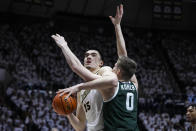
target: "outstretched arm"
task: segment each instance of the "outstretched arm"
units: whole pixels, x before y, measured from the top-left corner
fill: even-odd
[[[123,15],[123,6],[122,4],[119,6],[117,6],[116,15],[115,17],[109,16],[109,17],[114,25],[115,29],[117,43],[117,47],[118,57],[123,56],[127,56],[127,52],[124,38],[122,32],[120,22],[121,24],[121,20]]]
[[[121,24],[121,20],[123,15],[123,6],[121,3],[120,7],[118,6],[117,5],[116,15],[115,17],[109,16],[109,17],[111,20],[115,28],[116,37],[117,43],[117,47],[118,57],[122,56],[126,56],[127,58],[127,52],[124,38],[122,32],[120,22]],[[132,81],[136,87],[137,89],[138,87],[138,82],[136,77],[135,74],[134,74],[131,79],[130,81]]]
[[[64,37],[63,37],[58,34],[51,36],[59,47],[60,47],[65,57],[67,62],[72,70],[74,72],[82,78],[83,80],[88,81],[90,81],[98,78],[101,77],[97,75],[92,73],[83,66],[79,60],[73,53],[68,46],[66,41],[64,39]]]

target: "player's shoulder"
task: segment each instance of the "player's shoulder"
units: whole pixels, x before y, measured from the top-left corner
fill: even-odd
[[[112,68],[109,66],[104,66],[100,68],[100,71],[112,71]]]
[[[104,66],[100,68],[98,72],[99,75],[101,75],[105,72],[112,72],[112,68],[108,66]]]

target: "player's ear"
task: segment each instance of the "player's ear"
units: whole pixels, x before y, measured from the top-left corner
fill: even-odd
[[[101,60],[99,64],[100,67],[102,67],[104,63],[102,60]]]
[[[116,70],[117,74],[117,75],[121,75],[121,71],[120,68],[117,68],[117,72]]]

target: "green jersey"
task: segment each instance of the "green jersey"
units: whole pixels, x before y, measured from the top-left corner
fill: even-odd
[[[103,107],[104,126],[104,131],[139,131],[137,124],[137,109],[138,97],[137,90],[135,86],[132,82],[120,82],[119,80],[118,85],[118,86],[114,96],[109,100],[104,102]]]

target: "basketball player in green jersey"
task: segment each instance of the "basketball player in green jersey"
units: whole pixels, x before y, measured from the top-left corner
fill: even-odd
[[[111,83],[106,85],[104,81],[108,80],[104,78],[99,78],[89,82],[83,83],[81,83],[72,87],[60,90],[58,93],[65,93],[69,92],[69,95],[73,93],[75,93],[83,89],[87,90],[90,89],[98,89],[102,95],[102,96],[104,100],[103,108],[104,126],[104,130],[107,131],[137,131],[139,130],[137,124],[137,115],[138,87],[138,83],[135,75],[137,64],[131,59],[127,57],[127,53],[124,39],[122,33],[120,25],[121,20],[123,13],[123,7],[121,4],[119,9],[119,7],[117,7],[116,17],[109,16],[115,28],[117,40],[117,46],[118,54],[119,58],[113,69],[113,72],[117,75],[118,79],[118,83],[115,82],[117,81],[111,81]]]
[[[193,104],[188,106],[186,116],[188,121],[191,122],[191,128],[190,126],[188,130],[192,131],[196,131],[196,104]]]

